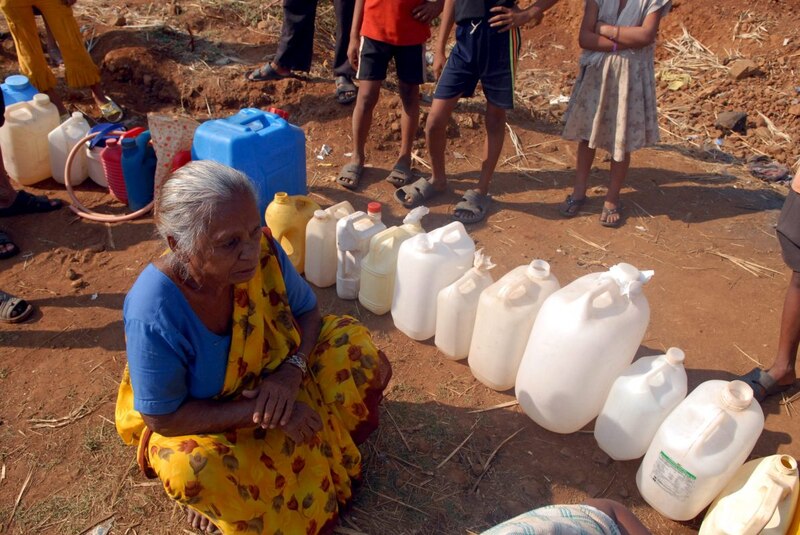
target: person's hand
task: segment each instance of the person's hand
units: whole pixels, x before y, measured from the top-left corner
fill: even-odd
[[[532,8],[524,10],[515,5],[511,8],[500,6],[494,6],[490,11],[496,14],[489,19],[490,26],[497,29],[502,32],[521,27],[531,21],[538,25],[542,19],[542,14],[541,10]]]
[[[599,35],[608,39],[613,39],[616,29],[614,25],[609,24],[602,21],[598,21],[595,28],[595,32]]]
[[[291,365],[283,365],[264,379],[256,389],[243,391],[242,395],[249,399],[255,399],[255,405],[253,415],[253,423],[265,429],[285,425],[290,420],[299,388],[302,378],[302,372],[297,368]]]
[[[438,51],[434,53],[432,69],[434,74],[435,79],[438,80],[440,77],[446,62],[446,57],[443,51]]]
[[[348,45],[347,54],[348,59],[353,69],[357,71],[358,70],[359,54],[359,47],[360,39],[355,39],[351,38]]]
[[[294,409],[292,412],[292,416],[289,420],[282,428],[287,435],[296,443],[300,444],[308,441],[322,429],[322,421],[319,415],[305,403],[299,401],[294,403]]]
[[[443,11],[443,0],[437,0],[432,2],[427,0],[423,0],[423,2],[412,10],[412,16],[420,22],[428,24]]]

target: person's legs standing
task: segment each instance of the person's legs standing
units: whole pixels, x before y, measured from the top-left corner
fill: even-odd
[[[400,123],[401,129],[401,145],[396,165],[410,169],[412,146],[418,130],[420,107],[420,86],[425,80],[425,69],[424,46],[420,45],[398,46],[394,49],[395,64],[399,82],[399,93],[402,105],[401,119]]]
[[[447,186],[447,180],[445,162],[445,153],[447,142],[447,126],[450,118],[459,100],[461,95],[448,98],[434,98],[427,119],[425,129],[426,145],[430,156],[432,175],[429,181],[436,190],[444,190]]]
[[[600,220],[605,222],[610,225],[616,225],[619,221],[621,216],[619,209],[621,205],[620,198],[620,192],[628,171],[630,164],[630,153],[626,153],[624,159],[620,162],[612,160],[610,168],[610,184],[604,202],[603,213]]]
[[[781,321],[780,334],[777,355],[772,365],[767,371],[779,385],[792,385],[796,379],[795,369],[798,347],[800,343],[800,273],[793,271],[785,296]]]
[[[506,118],[506,109],[494,105],[487,101],[485,122],[486,136],[484,144],[484,149],[479,180],[477,188],[482,195],[488,195],[490,182],[497,164],[504,143]]]
[[[359,83],[359,90],[352,117],[353,135],[353,153],[350,162],[360,167],[364,165],[365,161],[365,146],[371,125],[373,116],[373,112],[379,98],[382,81],[378,80],[364,80]]]
[[[313,41],[315,29],[315,20],[317,4],[317,0],[284,0],[283,5],[284,21],[283,19],[281,34],[276,55],[272,62],[272,66],[280,75],[288,75],[293,70],[306,72],[310,70],[313,53]]]
[[[336,39],[334,53],[334,59],[333,70],[335,76],[344,76],[351,78],[356,74],[348,59],[347,53],[350,40],[350,35],[355,4],[355,0],[334,0],[334,7],[337,24],[336,29]]]
[[[49,67],[42,48],[32,6],[17,7],[4,5],[2,11],[6,19],[15,44],[19,66],[21,73],[28,77],[31,82],[40,92],[46,93],[56,87],[56,80]]]
[[[575,180],[573,187],[573,192],[570,197],[576,201],[582,201],[586,196],[586,192],[592,164],[595,158],[596,150],[590,147],[588,141],[580,141],[578,144]]]

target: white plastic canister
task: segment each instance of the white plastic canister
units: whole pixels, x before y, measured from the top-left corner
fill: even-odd
[[[388,228],[373,236],[370,242],[369,250],[362,263],[360,288],[358,297],[361,304],[375,314],[381,315],[390,311],[392,302],[396,275],[397,261],[400,247],[404,241],[425,231],[421,225],[421,218],[430,211],[427,207],[422,206],[412,209],[403,220],[403,225]]]
[[[337,295],[342,299],[357,299],[359,290],[361,270],[361,263],[369,248],[369,244],[372,237],[386,228],[381,219],[381,203],[373,202],[368,205],[368,213],[359,211],[344,217],[337,222],[336,241],[338,256],[336,279]]]
[[[773,455],[767,457],[750,461],[742,466],[710,507],[699,530],[699,535],[785,535],[795,514],[799,491],[797,461],[789,455]]]
[[[475,252],[474,266],[455,282],[440,291],[437,300],[437,309],[436,328],[434,341],[438,349],[450,359],[459,360],[467,357],[472,339],[479,300],[483,291],[492,284],[493,279],[489,271],[495,267],[490,258],[484,255],[482,249]]]
[[[686,396],[688,387],[686,371],[683,364],[685,357],[683,350],[674,347],[668,349],[665,355],[641,358],[636,361],[617,378],[595,423],[594,434],[600,448],[615,460],[628,460],[640,458],[644,455],[660,425],[667,416]]]
[[[528,339],[536,318],[547,298],[560,288],[559,281],[551,272],[549,263],[543,260],[535,260],[528,265],[519,266],[508,273],[481,294],[474,331],[469,351],[469,365],[474,377],[493,390],[503,391],[513,387]]]
[[[65,168],[68,155],[76,144],[89,133],[90,126],[81,112],[74,112],[71,117],[51,131],[48,135],[49,149],[52,177],[62,185],[65,181]],[[70,173],[70,184],[75,187],[85,181],[88,176],[88,159],[85,151],[79,150],[73,160]]]
[[[416,340],[426,340],[434,336],[435,331],[437,300],[438,294],[442,289],[455,281],[471,267],[474,256],[475,246],[462,223],[454,222],[427,233],[419,234],[405,241],[400,247],[394,293],[391,311],[395,326],[409,337]]]
[[[352,205],[347,200],[323,210],[316,210],[313,217],[308,223],[306,229],[305,262],[305,275],[307,280],[318,287],[322,288],[331,286],[336,283],[337,260],[336,233],[336,227],[338,220],[354,212]]]
[[[649,305],[642,291],[642,284],[651,278],[652,272],[643,273],[630,264],[617,264],[607,272],[589,274],[578,279],[550,296],[540,310],[533,327],[516,379],[516,395],[521,407],[536,423],[553,432],[572,433],[579,430],[599,414],[614,381],[632,362],[649,323]]]
[[[662,423],[649,447],[636,476],[637,485],[643,498],[662,515],[677,521],[687,521],[698,515],[721,491],[748,457],[763,430],[764,418],[760,404],[753,399],[752,389],[745,382],[713,380],[702,383],[681,402]]]
[[[46,94],[35,94],[32,101],[20,102],[7,106],[5,114],[5,124],[0,130],[0,143],[5,168],[9,176],[23,185],[31,185],[52,176],[49,152],[48,133],[59,125],[59,113]]]

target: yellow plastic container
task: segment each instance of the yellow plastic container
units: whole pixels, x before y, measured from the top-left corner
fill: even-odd
[[[797,515],[795,510],[799,494],[798,469],[795,459],[787,455],[774,455],[754,460],[743,465],[709,508],[698,535],[785,535],[792,532],[789,527],[793,517]]]
[[[319,205],[308,197],[301,195],[290,196],[284,192],[278,192],[271,203],[267,207],[265,213],[265,221],[273,236],[280,244],[288,256],[291,262],[298,272],[303,273],[305,262],[305,250],[306,228],[308,223],[312,218],[315,211],[320,209]]]
[[[59,126],[59,115],[56,107],[45,94],[36,94],[31,101],[21,102],[7,106],[5,113],[5,124],[0,130],[0,144],[4,165],[8,175],[22,185],[26,186],[34,184],[52,176],[48,135],[53,130]]]
[[[787,535],[800,535],[800,496],[796,504],[794,516],[790,526],[787,532]]]

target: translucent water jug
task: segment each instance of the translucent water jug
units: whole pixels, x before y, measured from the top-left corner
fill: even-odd
[[[385,229],[371,239],[369,250],[362,263],[359,301],[365,308],[378,315],[386,314],[391,308],[395,283],[397,260],[399,249],[403,242],[416,235],[425,232],[420,221],[429,211],[428,207],[420,206],[411,210],[403,220],[403,225]]]
[[[49,151],[48,133],[59,125],[59,113],[46,94],[36,94],[32,101],[18,102],[6,108],[4,125],[0,130],[0,146],[6,171],[10,177],[23,185],[31,185],[46,179],[52,175]]]
[[[797,461],[789,455],[773,455],[768,457],[753,460],[746,463],[739,469],[710,507],[699,530],[699,535],[785,535],[789,532],[790,524],[795,513],[799,493]]]
[[[267,208],[265,214],[265,221],[273,236],[285,251],[294,267],[299,273],[303,273],[305,266],[306,228],[309,222],[314,217],[314,212],[320,209],[319,205],[307,196],[301,195],[289,195],[284,192],[278,192]]]
[[[122,136],[120,142],[122,150],[121,163],[129,207],[133,210],[138,210],[143,208],[154,199],[154,184],[157,159],[151,140],[150,131],[145,131],[134,138]]]
[[[321,288],[332,286],[336,283],[337,259],[336,236],[336,225],[338,220],[354,212],[352,205],[347,200],[323,210],[317,210],[309,221],[306,228],[305,261],[304,269],[306,279],[313,284]]]
[[[38,93],[37,89],[33,87],[28,78],[24,75],[16,74],[7,77],[4,83],[0,84],[0,89],[2,89],[2,95],[5,105],[9,106],[15,103],[29,101],[33,99],[34,95]]]
[[[677,521],[686,521],[693,518],[712,502],[748,457],[763,430],[764,418],[760,405],[753,397],[752,389],[745,382],[713,380],[702,383],[681,402],[662,423],[648,449],[636,475],[637,486],[643,498],[662,515]]]
[[[444,288],[457,280],[472,266],[476,246],[461,222],[454,222],[429,232],[419,234],[407,240],[400,246],[391,312],[395,326],[406,335],[415,340],[427,340],[435,335],[436,325],[438,293]]]
[[[468,362],[473,375],[487,387],[501,391],[513,388],[531,330],[538,314],[546,299],[560,288],[559,280],[550,272],[550,266],[545,260],[535,260],[528,265],[519,266],[508,273],[481,294],[473,336],[469,350]]]
[[[438,295],[437,302],[436,330],[434,340],[436,347],[447,357],[453,360],[459,360],[467,357],[473,335],[479,299],[483,291],[494,282],[490,272],[495,266],[489,257],[485,255],[482,249],[475,252],[473,267],[454,283],[441,290]]]
[[[342,299],[357,299],[359,291],[362,261],[368,251],[371,238],[386,228],[381,219],[381,204],[376,202],[370,202],[367,213],[359,211],[340,219],[337,224],[336,236],[337,254],[337,264],[336,283],[337,295]]]
[[[233,116],[205,122],[195,130],[192,147],[193,160],[210,159],[229,166],[246,174],[257,188],[259,202],[259,213],[264,214],[267,205],[279,191],[292,195],[306,195],[306,166],[305,137],[302,129],[289,123],[280,115],[253,108],[245,108]]]
[[[81,112],[74,112],[71,117],[50,132],[48,136],[49,148],[52,176],[58,183],[65,184],[65,170],[67,158],[70,152],[79,141],[86,136],[91,128]],[[88,179],[88,161],[85,151],[78,151],[71,166],[70,173],[70,184],[75,187]]]
[[[643,272],[628,264],[618,264],[606,272],[585,275],[550,296],[541,308],[532,329],[516,379],[516,395],[521,407],[536,423],[553,432],[572,433],[579,430],[599,414],[614,381],[632,361],[649,323],[649,306],[641,287],[653,273]]]
[[[687,375],[683,364],[685,356],[683,351],[674,347],[668,349],[664,355],[638,359],[616,379],[612,387],[594,426],[594,435],[601,449],[613,459],[618,460],[638,459],[645,454],[659,426],[671,411],[687,396]]]

